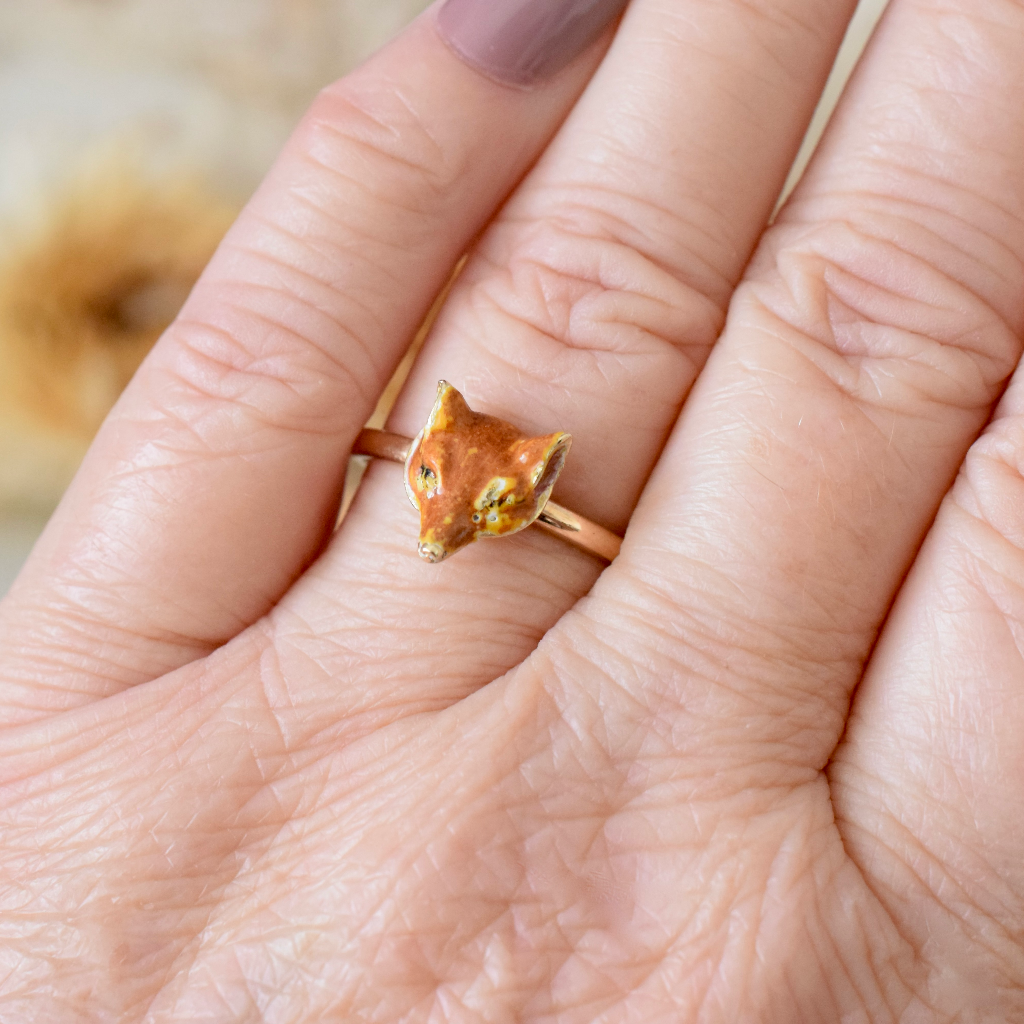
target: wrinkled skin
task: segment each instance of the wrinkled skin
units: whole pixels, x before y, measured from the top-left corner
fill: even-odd
[[[431,15],[321,98],[111,417],[1,614],[0,1021],[54,1022],[597,1021],[622,1023],[1024,1020],[1024,380],[1013,381],[1024,319],[1024,7],[1010,0],[896,0],[802,187],[766,233],[764,228],[852,5],[834,0],[636,0],[606,55],[592,51],[542,87],[508,90],[464,66],[436,38]],[[557,424],[575,438],[558,497],[584,515],[627,533],[621,556],[608,570],[536,530],[469,548],[439,566],[422,563],[399,466],[375,464],[344,527],[325,545],[347,450],[448,270],[473,238],[475,249],[393,415],[391,429],[414,435],[439,377],[458,378],[482,409],[539,434]]]

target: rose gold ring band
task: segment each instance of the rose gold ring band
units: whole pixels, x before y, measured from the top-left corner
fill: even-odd
[[[618,555],[621,544],[621,537],[549,500],[538,517],[532,525],[552,534],[580,549],[610,562]],[[405,464],[413,439],[395,433],[372,429],[364,429],[358,436],[352,454],[374,457]]]

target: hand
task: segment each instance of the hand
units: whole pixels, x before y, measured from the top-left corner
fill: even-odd
[[[437,31],[436,10],[318,101],[170,329],[118,404],[3,610],[0,759],[2,840],[0,1022],[407,1021],[1013,1021],[1024,1015],[1024,484],[1024,382],[1013,383],[981,432],[1020,355],[1024,307],[1024,8],[1007,0],[896,0],[799,191],[769,230],[764,228],[852,7],[852,0],[634,0],[616,34],[576,52],[618,4],[588,5],[593,22],[532,54],[490,26],[482,0],[454,0]],[[392,417],[391,429],[415,434],[443,376],[479,407],[537,433],[569,429],[575,441],[556,499],[628,536],[610,569],[536,531],[473,546],[437,567],[420,561],[400,467],[375,463],[343,528],[327,541],[348,449],[453,263],[488,221]],[[585,5],[543,0],[547,14]]]

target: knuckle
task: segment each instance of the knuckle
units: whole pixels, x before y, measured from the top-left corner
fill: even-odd
[[[403,208],[427,209],[459,180],[465,169],[464,156],[457,148],[442,146],[432,133],[424,115],[397,82],[370,83],[344,79],[322,90],[297,128],[295,140],[300,153],[321,171],[369,193],[376,202],[384,202]]]
[[[546,216],[530,223],[503,222],[494,229],[481,248],[484,268],[474,283],[474,298],[484,307],[522,323],[567,350],[622,357],[681,353],[697,367],[722,328],[723,312],[717,304],[645,253],[643,246],[624,221],[594,209],[572,211],[563,207],[557,216]]]
[[[277,313],[250,303],[223,301],[201,321],[182,317],[172,327],[155,368],[169,384],[158,389],[166,405],[190,411],[178,417],[184,422],[195,420],[209,430],[215,418],[224,416],[226,426],[241,417],[253,425],[314,434],[332,434],[349,420],[353,403],[368,404],[360,376],[334,358],[321,347],[310,342],[293,315]],[[200,402],[203,412],[194,406]]]
[[[1004,491],[1009,481],[1024,487],[1024,419],[1015,416],[998,420],[977,440],[968,453],[964,469],[970,474],[975,470],[980,477],[989,479],[978,479],[978,485],[985,490],[991,490],[991,484],[998,481],[999,489]]]
[[[988,408],[1017,357],[1018,314],[1000,309],[978,284],[980,266],[968,246],[955,244],[920,226],[916,215],[896,205],[892,208],[807,224],[785,221],[769,230],[730,311],[737,326],[754,327],[794,346],[839,386],[863,404],[892,410],[934,405],[973,411]],[[1006,266],[1006,273],[1019,273],[1019,268]]]
[[[1024,591],[1024,475],[1024,417],[1012,412],[998,417],[976,441],[968,452],[957,481],[950,495],[952,503],[968,515],[971,524],[981,524],[982,533],[961,523],[957,532],[959,541],[972,550],[980,564],[994,560],[999,566],[999,586]],[[1004,399],[1004,405],[1019,406],[1021,398],[1019,376]],[[993,535],[998,538],[995,557],[990,550]]]

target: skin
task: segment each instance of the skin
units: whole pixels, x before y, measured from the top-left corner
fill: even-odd
[[[629,1022],[1015,1021],[1024,1019],[1024,483],[1024,380],[1017,376],[1024,312],[1024,10],[1015,0],[895,0],[799,191],[767,231],[769,214],[853,5],[835,0],[634,0],[615,37],[532,90],[506,89],[461,64],[435,36],[432,13],[317,102],[186,305],[120,401],[2,611],[0,689],[0,1020],[41,1022],[588,1021]],[[555,498],[628,536],[609,570],[536,531],[469,548],[438,566],[421,562],[399,465],[375,464],[343,529],[326,541],[347,450],[449,268],[474,237],[474,250],[389,426],[410,436],[421,427],[439,378],[454,379],[477,407],[537,434],[565,428],[575,440]]]

